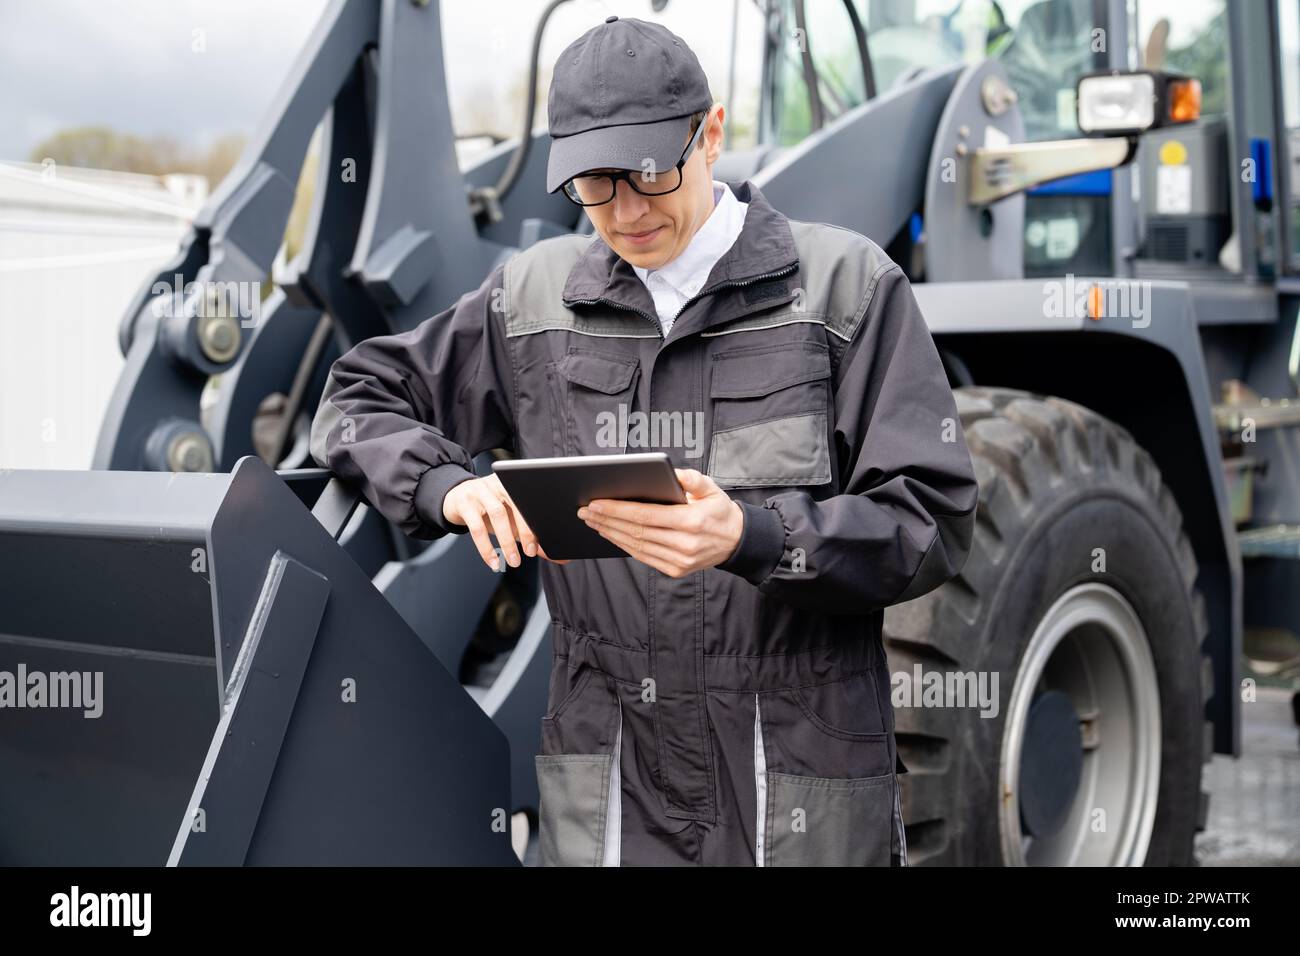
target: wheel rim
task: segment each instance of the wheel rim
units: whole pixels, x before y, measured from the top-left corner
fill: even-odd
[[[1130,604],[1111,587],[1090,582],[1068,590],[1045,613],[1030,640],[1015,681],[1008,708],[999,769],[1000,833],[1004,861],[1010,865],[1142,865],[1154,825],[1160,773],[1161,745],[1159,689],[1154,663],[1143,626]],[[1026,835],[1021,822],[1021,774],[1034,700],[1048,692],[1066,695],[1078,716],[1082,752],[1078,784],[1062,821],[1052,832]]]

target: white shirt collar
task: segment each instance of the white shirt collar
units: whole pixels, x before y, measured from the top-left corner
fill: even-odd
[[[648,275],[652,272],[664,280],[683,297],[688,298],[696,294],[703,286],[716,263],[735,242],[741,232],[748,205],[740,201],[725,183],[713,179],[714,208],[683,251],[674,259],[662,267],[653,270],[632,266],[643,283],[647,283]]]

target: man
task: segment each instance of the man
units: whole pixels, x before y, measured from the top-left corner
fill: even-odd
[[[723,138],[723,108],[713,105],[705,75],[684,42],[659,25],[612,16],[567,47],[555,65],[548,107],[551,137],[547,187],[584,206],[598,235],[551,238],[518,253],[458,302],[410,332],[363,341],[334,364],[313,428],[312,449],[317,461],[360,485],[369,501],[413,537],[469,531],[485,563],[498,566],[491,535],[512,568],[526,555],[547,556],[495,477],[475,478],[471,457],[499,446],[522,458],[666,450],[690,499],[684,506],[597,501],[579,514],[629,557],[541,564],[555,656],[537,763],[542,864],[906,865],[889,677],[881,637],[883,607],[917,597],[957,574],[970,546],[978,491],[950,388],[906,278],[874,242],[850,230],[783,218],[753,184],[712,181]],[[858,188],[857,184],[809,183],[809,188]]]

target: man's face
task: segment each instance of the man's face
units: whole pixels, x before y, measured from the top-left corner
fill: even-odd
[[[705,128],[700,142],[683,165],[681,186],[673,192],[658,196],[646,196],[634,191],[626,181],[617,181],[614,199],[602,205],[585,207],[599,236],[623,259],[632,265],[648,269],[656,269],[670,262],[682,252],[713,209],[711,169],[722,149],[724,107],[719,103],[711,109],[703,121]]]

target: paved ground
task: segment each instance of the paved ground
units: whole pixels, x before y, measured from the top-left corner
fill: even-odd
[[[1261,686],[1255,703],[1242,703],[1242,757],[1235,759],[1217,754],[1206,768],[1203,787],[1211,796],[1206,830],[1196,838],[1196,856],[1203,866],[1300,865],[1300,729],[1293,723],[1289,691]]]

